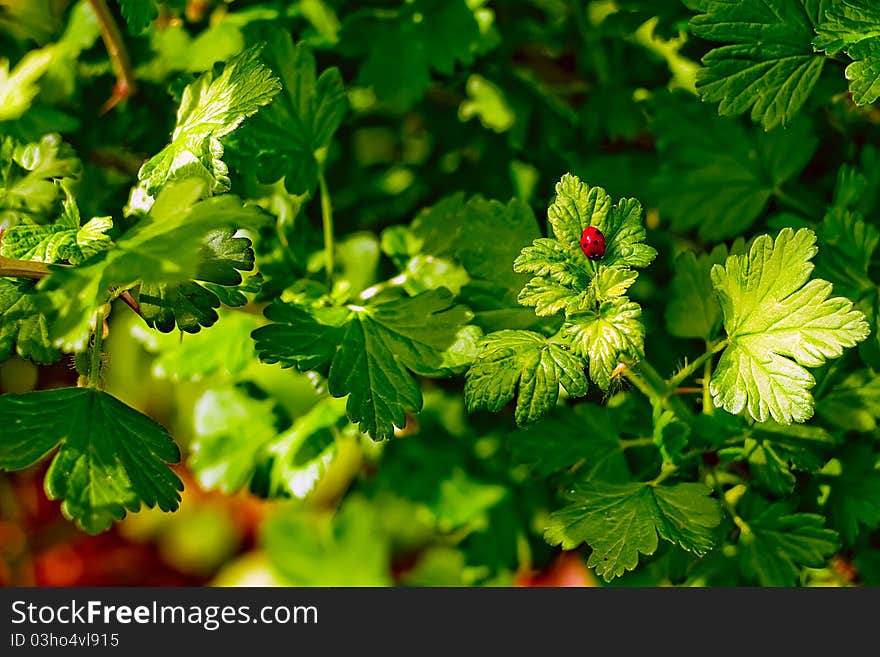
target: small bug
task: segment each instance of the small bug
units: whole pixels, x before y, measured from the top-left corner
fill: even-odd
[[[602,258],[606,251],[606,241],[603,233],[593,226],[587,226],[583,232],[580,241],[580,247],[586,257],[592,260],[598,260]]]

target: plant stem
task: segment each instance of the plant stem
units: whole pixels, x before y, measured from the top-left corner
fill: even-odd
[[[714,355],[723,349],[728,345],[728,341],[725,339],[718,342],[713,345],[707,343],[707,351],[701,356],[690,363],[668,380],[668,385],[673,388],[677,387],[685,380],[695,372],[705,363],[708,361],[711,369],[711,360]]]
[[[642,437],[644,438],[626,439],[620,439],[621,450],[624,450],[635,447],[653,445],[654,441],[653,437]]]
[[[105,0],[89,0],[100,24],[101,34],[115,73],[118,78],[112,94],[101,109],[102,114],[113,108],[116,104],[132,95],[135,89],[134,74],[124,41],[120,31],[107,5]]]
[[[319,171],[318,178],[320,191],[324,245],[325,266],[328,284],[332,287],[335,266],[334,259],[334,230],[331,201],[329,191],[323,171]]]
[[[99,389],[101,385],[102,349],[104,322],[105,316],[102,308],[96,314],[94,337],[91,348],[90,355],[90,361],[87,386],[91,388]]]
[[[0,255],[0,277],[4,277],[25,278],[35,280],[39,280],[49,275],[49,267],[44,263],[31,261],[12,259]]]
[[[664,463],[659,474],[656,478],[646,483],[650,486],[656,487],[657,486],[666,479],[675,473],[678,469],[678,467],[672,464]]]
[[[703,398],[702,412],[707,415],[712,415],[714,411],[714,407],[710,390],[710,383],[713,365],[713,358],[708,358],[704,365],[703,382],[702,386]],[[707,351],[711,349],[710,345],[707,341]]]

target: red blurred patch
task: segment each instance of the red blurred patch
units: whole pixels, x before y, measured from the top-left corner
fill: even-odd
[[[598,585],[594,576],[588,569],[579,555],[573,552],[564,552],[557,557],[547,568],[542,571],[520,572],[515,579],[515,586],[520,587],[593,587]]]

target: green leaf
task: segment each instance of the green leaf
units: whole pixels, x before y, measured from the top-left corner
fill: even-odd
[[[157,18],[158,12],[155,5],[154,0],[118,0],[123,18],[124,18],[132,34],[139,34],[145,31],[153,20]]]
[[[573,407],[560,407],[532,427],[515,431],[508,435],[508,445],[516,461],[528,465],[531,472],[540,477],[545,477],[563,472],[577,464],[582,464],[577,471],[587,479],[614,480],[627,480],[630,474],[623,452],[621,440],[616,428],[623,420],[622,414],[612,409],[588,403],[581,403]]]
[[[62,388],[0,397],[0,424],[5,427],[0,443],[0,468],[7,470],[17,470],[30,466],[60,445],[46,476],[46,490],[50,499],[63,499],[62,511],[85,531],[96,534],[125,516],[126,511],[138,511],[142,504],[170,511],[177,508],[183,486],[179,479],[165,464],[179,462],[179,451],[165,430],[149,418],[104,392],[88,388]]]
[[[80,351],[84,349],[90,333],[89,322],[96,309],[120,289],[130,288],[139,282],[148,286],[186,282],[199,275],[199,268],[204,266],[225,276],[230,275],[230,265],[223,262],[220,266],[205,259],[214,253],[205,243],[220,229],[257,228],[265,220],[265,214],[257,206],[244,206],[236,196],[226,195],[198,201],[204,190],[204,183],[195,177],[165,187],[149,213],[117,240],[115,248],[101,253],[79,267],[54,270],[40,285],[45,305],[58,311],[51,324],[53,342],[68,351]]]
[[[867,533],[874,531],[880,522],[880,469],[877,455],[870,445],[856,444],[847,447],[843,452],[836,455],[840,463],[840,471],[836,476],[830,477],[830,491],[824,506],[829,516],[830,524],[839,530],[845,544],[852,545],[863,530]]]
[[[880,377],[862,370],[849,374],[818,400],[816,414],[831,426],[847,430],[867,433],[874,430],[880,417]]]
[[[269,67],[278,74],[283,85],[283,92],[242,129],[236,140],[242,165],[250,168],[256,164],[255,170],[260,182],[271,183],[283,177],[286,189],[295,194],[311,192],[317,184],[321,153],[328,147],[346,112],[347,104],[342,78],[338,68],[329,68],[317,76],[314,55],[305,43],[294,44],[288,31],[276,30],[271,33],[262,55]]]
[[[742,445],[719,450],[719,457],[723,460],[737,460],[747,462],[756,485],[775,495],[781,496],[791,493],[796,483],[795,472],[814,473],[820,469],[837,443],[833,436],[820,427],[805,425],[779,425],[771,421],[754,425],[748,432]]]
[[[244,305],[248,299],[242,295],[230,295],[242,281],[241,271],[253,270],[255,257],[249,238],[235,236],[235,230],[222,229],[210,232],[200,245],[197,259],[199,266],[192,280],[174,284],[161,283],[157,284],[143,283],[137,296],[142,316],[148,325],[166,333],[176,329],[190,333],[197,333],[204,327],[211,327],[218,319],[217,309],[221,306],[221,294],[226,305],[237,306]]]
[[[376,507],[360,496],[347,497],[337,514],[329,514],[292,507],[282,507],[268,519],[262,531],[262,542],[273,566],[291,586],[331,586],[362,587],[387,586],[391,584],[390,561],[390,549],[387,537],[382,533]]]
[[[871,292],[877,289],[868,273],[872,256],[880,240],[880,230],[865,222],[859,213],[850,212],[838,207],[830,208],[817,230],[821,248],[816,260],[816,271],[817,275],[831,282],[837,291],[854,301],[858,301]]]
[[[808,229],[793,230],[785,227],[774,240],[766,234],[754,239],[748,254],[729,256],[724,266],[714,265],[711,273],[713,285],[719,298],[729,342],[711,379],[710,388],[715,405],[735,414],[745,411],[759,423],[771,418],[780,423],[803,422],[812,416],[814,403],[810,390],[816,382],[806,367],[817,367],[868,337],[869,328],[862,313],[854,309],[851,301],[841,297],[831,297],[832,284],[820,279],[809,280],[813,267],[811,260],[817,251],[815,233]]]
[[[6,360],[12,352],[14,346],[19,356],[40,364],[49,364],[60,358],[60,351],[53,346],[49,337],[49,321],[36,304],[35,284],[31,282],[20,282],[5,278],[0,278],[0,361]]]
[[[566,495],[571,504],[551,514],[545,536],[548,543],[570,550],[585,542],[592,548],[588,563],[607,582],[638,566],[639,554],[654,555],[661,538],[700,556],[706,554],[715,544],[714,529],[720,524],[721,515],[719,503],[710,497],[711,489],[701,483],[683,483],[672,486],[654,486],[642,483],[612,484],[596,482],[584,482],[577,485]]]
[[[637,362],[643,358],[645,329],[641,319],[641,309],[638,304],[630,301],[625,297],[601,302],[598,309],[572,313],[563,328],[563,333],[571,342],[576,352],[589,360],[590,377],[602,390],[607,390],[610,385],[612,373],[620,361]]]
[[[465,0],[415,0],[396,10],[386,11],[376,10],[357,13],[345,22],[342,41],[358,44],[360,51],[367,51],[359,71],[358,82],[373,89],[378,96],[395,111],[405,111],[421,98],[430,83],[432,70],[447,76],[453,73],[457,63],[471,64],[481,37],[480,28],[473,9]]]
[[[71,182],[79,177],[81,164],[70,147],[56,134],[46,134],[37,143],[19,144],[10,138],[0,139],[0,228],[9,228],[24,220],[44,222],[55,208],[61,191],[57,181]]]
[[[406,413],[421,410],[422,400],[420,388],[409,372],[429,376],[445,365],[443,352],[455,342],[458,332],[471,316],[466,307],[454,305],[452,295],[445,289],[427,291],[412,298],[402,298],[393,293],[373,297],[368,305],[316,310],[280,305],[270,306],[265,315],[278,323],[257,329],[253,334],[261,360],[270,363],[280,362],[284,367],[296,366],[300,370],[327,371],[329,392],[336,397],[347,397],[347,416],[376,440],[390,439],[395,429],[406,426]]]
[[[588,384],[583,361],[561,344],[534,332],[518,330],[503,330],[487,335],[482,344],[479,356],[467,372],[464,392],[468,411],[483,409],[496,412],[517,396],[515,416],[518,426],[532,424],[550,411],[557,403],[561,385],[572,398],[586,395]]]
[[[752,120],[761,123],[766,130],[789,123],[807,100],[821,73],[825,59],[813,51],[814,27],[821,18],[826,0],[685,0],[686,6],[700,13],[689,21],[692,32],[700,37],[725,44],[710,51],[702,60],[705,67],[697,76],[697,88],[704,101],[719,102],[719,114],[736,115],[750,111]]]
[[[815,129],[807,119],[796,120],[785,128],[766,133],[733,119],[717,116],[710,108],[683,94],[658,94],[652,100],[653,126],[661,159],[659,170],[653,178],[652,185],[662,215],[668,215],[675,231],[697,230],[704,241],[717,241],[742,234],[764,213],[770,201],[786,182],[796,178],[810,161],[818,144]]]
[[[710,272],[714,264],[722,264],[729,254],[726,245],[719,245],[713,249],[711,253],[697,255],[690,251],[680,254],[675,262],[675,273],[670,285],[670,299],[665,310],[665,318],[667,327],[671,335],[684,338],[699,338],[708,342],[715,337],[721,325],[721,310],[713,290]]]
[[[269,69],[258,61],[259,48],[253,47],[231,59],[215,79],[211,72],[206,72],[184,90],[170,144],[144,164],[138,172],[140,190],[152,197],[168,182],[192,176],[203,177],[215,193],[229,190],[228,169],[222,159],[224,149],[220,139],[231,133],[246,119],[272,100],[280,88],[280,84]]]
[[[824,19],[816,27],[815,48],[831,54],[844,52],[854,61],[846,67],[846,75],[853,100],[858,106],[875,102],[880,95],[880,85],[877,80],[880,75],[880,8],[870,0],[842,0],[831,4],[824,14]]]
[[[0,57],[0,121],[8,121],[20,118],[28,110],[40,91],[39,81],[50,67],[54,58],[54,52],[51,46],[30,51],[11,70],[9,58]]]
[[[756,495],[749,495],[741,500],[737,506],[737,512],[742,516],[739,520],[740,533],[737,545],[740,566],[746,575],[757,579],[761,586],[770,587],[793,586],[798,582],[801,567],[819,568],[825,565],[827,557],[834,553],[839,545],[837,532],[824,527],[825,518],[818,514],[794,512],[792,503],[787,502],[769,503]]]
[[[31,222],[26,220],[4,232],[0,248],[0,254],[10,258],[48,263],[55,263],[64,261],[74,264],[79,264],[95,254],[108,249],[113,245],[112,241],[105,233],[112,228],[113,224],[111,217],[95,217],[82,226],[78,207],[70,191],[64,187],[65,196],[61,216],[51,224],[45,225]]]

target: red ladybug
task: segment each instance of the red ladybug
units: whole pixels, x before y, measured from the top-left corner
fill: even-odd
[[[598,260],[602,258],[606,251],[606,241],[603,233],[593,226],[587,226],[583,232],[580,241],[580,247],[586,257],[592,260]]]

